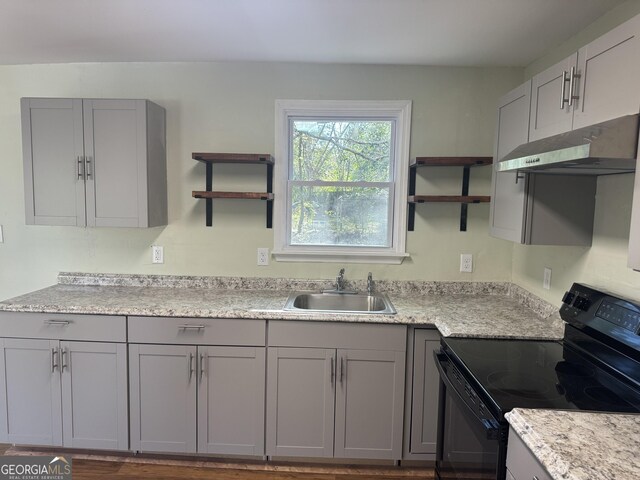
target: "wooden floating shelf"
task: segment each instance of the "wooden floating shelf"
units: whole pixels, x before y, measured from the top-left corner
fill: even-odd
[[[242,192],[200,191],[199,191],[193,191],[191,195],[195,198],[214,199],[214,198],[221,199],[245,199],[268,200],[273,200],[274,196],[274,193]]]
[[[490,196],[468,196],[469,190],[470,171],[471,167],[489,165],[493,163],[493,157],[483,157],[475,156],[473,157],[417,157],[411,162],[409,171],[408,222],[408,230],[413,232],[415,224],[415,205],[419,203],[440,203],[444,202],[461,204],[460,223],[460,231],[466,231],[467,227],[467,210],[468,204],[486,203],[490,201]],[[416,195],[416,180],[418,167],[435,167],[433,166],[463,167],[462,190],[461,195]]]
[[[227,153],[192,153],[192,159],[208,163],[223,163],[246,164],[261,164],[274,165],[274,158],[269,154],[249,154]]]
[[[435,166],[481,166],[488,165],[493,163],[493,157],[418,157],[411,163],[410,167]]]
[[[486,203],[490,202],[491,196],[459,196],[445,195],[447,196],[439,195],[413,195],[408,197],[408,203],[460,203],[467,204]]]
[[[206,171],[206,191],[192,191],[192,197],[200,199],[205,199],[206,205],[206,226],[212,226],[213,199],[253,199],[266,201],[266,228],[272,228],[273,216],[273,178],[274,158],[269,154],[220,153],[210,153],[194,152],[191,157],[195,160],[205,163]],[[213,164],[223,163],[241,165],[261,164],[267,166],[266,192],[235,192],[213,191]]]

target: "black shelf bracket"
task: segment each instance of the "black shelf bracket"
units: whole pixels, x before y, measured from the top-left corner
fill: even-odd
[[[271,199],[266,201],[266,228],[271,230],[273,222],[273,200]],[[267,181],[266,179],[267,187],[267,193],[273,193],[273,164],[267,164]]]
[[[470,171],[470,166],[463,166],[462,192],[462,196],[468,196],[469,189]],[[460,231],[464,232],[467,231],[468,203],[461,203],[460,224]]]
[[[409,180],[408,193],[410,196],[415,195],[416,191],[416,179],[417,169],[415,166],[411,166],[409,170]],[[415,203],[408,203],[408,231],[414,231],[415,227]]]

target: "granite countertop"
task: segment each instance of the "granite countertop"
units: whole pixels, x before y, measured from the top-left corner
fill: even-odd
[[[640,478],[640,461],[636,447],[640,444],[640,415],[614,414],[566,411],[519,409],[517,408],[506,414],[506,418],[516,432],[551,476],[554,480],[611,480],[636,479]]]
[[[7,311],[120,315],[307,320],[378,323],[436,326],[444,336],[544,339],[560,339],[563,333],[563,322],[555,312],[556,308],[512,284],[483,282],[376,282],[378,290],[386,293],[397,310],[396,315],[284,312],[282,308],[290,292],[294,290],[318,291],[327,287],[327,281],[314,281],[271,279],[250,279],[215,277],[189,277],[70,274],[59,275],[59,284],[41,290],[0,302],[0,311]],[[351,286],[361,291],[363,286],[353,281]]]

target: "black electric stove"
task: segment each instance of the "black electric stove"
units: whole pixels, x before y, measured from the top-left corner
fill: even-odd
[[[482,478],[504,480],[506,473],[505,465],[508,427],[504,414],[516,407],[611,412],[640,413],[640,308],[637,304],[580,284],[574,284],[564,297],[560,313],[566,323],[564,339],[560,341],[511,340],[466,338],[444,338],[436,360],[441,378],[438,450],[436,469],[439,479]]]

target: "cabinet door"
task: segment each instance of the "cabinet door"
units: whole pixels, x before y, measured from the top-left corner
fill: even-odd
[[[63,401],[63,438],[65,447],[122,450],[128,449],[127,364],[126,345],[113,343],[73,342],[61,342],[62,397]]]
[[[48,99],[22,98],[21,103],[25,196],[26,224],[39,225],[60,225],[85,226],[85,187],[82,170],[83,166],[79,163],[83,155],[82,100],[72,99]]]
[[[86,186],[87,196],[87,225],[92,226],[119,227],[138,227],[147,218],[146,159],[146,112],[144,100],[83,100],[84,118],[84,135],[87,176]]]
[[[190,346],[156,345],[143,345],[133,344],[129,346],[130,370],[130,421],[131,448],[135,451],[150,451],[184,453],[196,453],[196,347]]]
[[[570,107],[567,102],[561,104],[562,95],[564,91],[564,99],[568,100],[569,84],[569,76],[571,68],[577,66],[577,52],[566,59],[533,77],[532,83],[529,142],[572,130],[573,110],[575,103]]]
[[[635,174],[634,187],[632,213],[629,240],[628,265],[629,267],[640,271],[640,174]]]
[[[199,370],[198,403],[198,453],[221,454],[264,455],[265,377],[265,347],[198,347]]]
[[[519,243],[523,242],[524,227],[525,195],[525,178],[518,179],[516,172],[497,172],[499,160],[505,156],[518,146],[528,141],[531,85],[530,80],[501,98],[498,107],[492,181],[492,190],[490,214],[490,228],[492,236]]]
[[[410,449],[411,453],[427,453],[436,454],[438,404],[439,396],[439,375],[434,360],[434,351],[438,351],[440,345],[438,331],[422,329],[414,332],[413,385],[411,419],[411,442]]]
[[[333,457],[335,378],[335,349],[270,347],[268,354],[267,407],[267,427],[266,437],[267,455],[319,457]]]
[[[58,341],[48,340],[14,339],[0,339],[0,441],[9,443],[62,446],[62,421],[60,371]]]
[[[335,457],[379,459],[400,459],[402,454],[402,428],[404,405],[404,374],[405,352],[345,349],[338,350],[335,437]]]
[[[637,114],[640,110],[640,16],[637,16],[580,49],[578,53],[578,71],[581,75],[579,82],[579,97],[574,114],[573,128],[579,128],[629,114]]]

